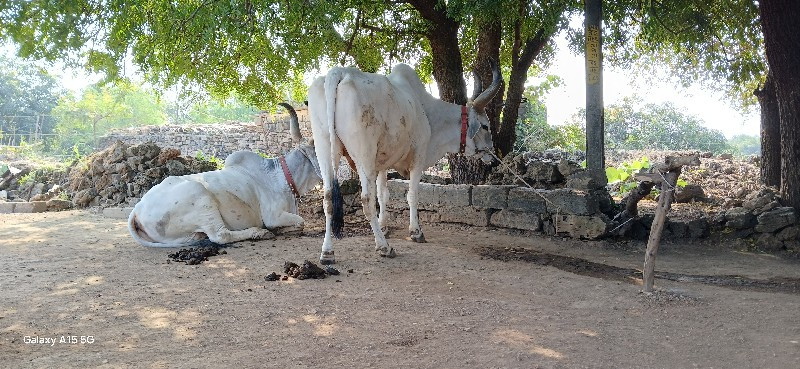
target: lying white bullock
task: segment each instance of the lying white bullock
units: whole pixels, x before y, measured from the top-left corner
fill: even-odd
[[[374,233],[376,249],[383,256],[393,257],[395,253],[386,240],[382,230],[387,224],[387,169],[394,169],[410,180],[407,198],[410,210],[409,228],[412,240],[424,243],[424,236],[419,226],[417,210],[417,198],[418,186],[423,170],[433,165],[448,152],[479,156],[487,163],[492,160],[493,146],[489,124],[485,108],[501,87],[502,81],[497,63],[490,61],[493,72],[493,83],[484,91],[477,85],[472,102],[463,106],[442,101],[428,94],[415,71],[406,64],[397,65],[388,76],[368,73],[352,68],[332,68],[325,77],[316,78],[309,90],[309,108],[315,145],[325,190],[324,207],[326,218],[326,230],[320,260],[324,265],[335,262],[331,236],[339,237],[343,223],[343,211],[335,173],[342,154],[347,153],[354,163],[360,178],[362,207]],[[376,193],[380,209],[380,217],[376,217],[375,204]]]
[[[297,214],[296,198],[313,188],[321,179],[313,146],[303,145],[276,159],[266,159],[255,153],[244,151],[234,152],[226,158],[224,169],[191,175],[169,177],[148,191],[130,214],[128,224],[130,233],[137,242],[145,246],[156,247],[169,247],[186,246],[206,238],[215,243],[224,244],[249,239],[264,239],[273,237],[273,232],[279,233],[301,230],[305,221]],[[296,140],[300,137],[296,113],[286,104],[292,117],[291,131]]]

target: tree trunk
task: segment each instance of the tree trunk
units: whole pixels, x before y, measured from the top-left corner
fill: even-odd
[[[760,172],[761,180],[765,185],[770,186],[779,187],[781,179],[781,153],[780,130],[780,121],[778,103],[776,95],[774,78],[770,72],[766,79],[764,86],[754,91],[754,95],[756,96],[759,102],[761,110],[760,114],[761,120],[761,163]]]
[[[431,47],[431,53],[433,65],[433,75],[438,87],[441,100],[464,105],[467,100],[463,75],[463,63],[458,42],[458,35],[459,23],[448,16],[446,6],[437,6],[437,0],[409,0],[408,3],[418,11],[423,18],[430,22],[430,28],[426,34]]]
[[[533,62],[547,43],[551,35],[541,28],[534,36],[526,40],[521,54],[514,56],[512,62],[512,68],[507,89],[505,107],[504,105],[502,123],[494,136],[494,144],[496,149],[502,157],[510,153],[513,149],[516,138],[516,126],[519,115],[519,108],[525,87],[524,85],[527,78],[527,73]]]
[[[488,87],[492,81],[492,72],[487,60],[489,58],[499,62],[502,29],[499,22],[484,25],[478,37],[478,50],[473,68],[481,79],[483,88]],[[479,158],[468,157],[458,154],[449,154],[448,158],[451,176],[454,183],[461,184],[483,184],[491,171],[491,167],[484,164]],[[500,114],[503,102],[503,87],[500,91],[489,103],[486,110],[493,134],[499,130]]]
[[[800,148],[800,69],[796,67],[800,57],[800,4],[797,0],[760,0],[759,6],[767,59],[770,70],[774,77],[780,121],[781,149],[781,181],[780,188],[782,197],[787,205],[800,209]]]

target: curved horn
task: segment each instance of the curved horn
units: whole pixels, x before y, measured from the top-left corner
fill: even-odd
[[[477,99],[480,94],[482,90],[482,82],[478,73],[475,69],[472,70],[473,80],[473,94],[470,100],[475,101],[473,100]]]
[[[290,115],[290,132],[292,139],[298,142],[302,141],[302,137],[300,132],[299,123],[298,117],[296,112],[290,104],[284,102],[278,104],[287,109]]]
[[[499,90],[502,84],[502,76],[500,72],[498,63],[493,60],[494,59],[489,58],[488,61],[492,70],[493,76],[493,81],[491,85],[484,91],[478,96],[474,99],[473,104],[474,108],[479,111],[483,111],[486,107],[490,101],[496,94]]]

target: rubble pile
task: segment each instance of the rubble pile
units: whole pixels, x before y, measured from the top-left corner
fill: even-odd
[[[41,211],[49,210],[53,211],[71,208],[72,204],[67,198],[63,185],[67,174],[63,167],[55,166],[47,166],[35,163],[23,161],[13,161],[9,164],[0,165],[0,202],[22,203],[35,202],[36,208]]]
[[[503,159],[501,164],[493,168],[492,172],[489,176],[486,184],[499,185],[525,185],[522,181],[536,188],[549,189],[568,187],[586,187],[584,186],[572,186],[568,183],[570,176],[583,170],[579,163],[585,159],[585,153],[570,153],[556,149],[550,149],[542,152],[527,152],[515,155],[508,155]]]
[[[90,156],[84,164],[75,166],[69,171],[68,191],[73,194],[73,201],[77,207],[100,206],[105,207],[121,205],[133,206],[151,188],[169,176],[176,176],[203,172],[217,169],[215,163],[191,157],[181,156],[177,149],[163,149],[151,142],[131,146],[117,140],[115,143],[103,150]]]

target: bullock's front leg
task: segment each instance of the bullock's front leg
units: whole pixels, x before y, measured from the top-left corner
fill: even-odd
[[[418,189],[422,174],[422,170],[414,168],[410,173],[410,178],[409,189],[407,195],[407,199],[409,206],[410,219],[409,224],[410,240],[420,243],[425,243],[426,241],[419,224],[418,209]]]
[[[205,231],[210,241],[221,244],[226,244],[251,239],[255,240],[270,239],[276,237],[273,233],[267,229],[257,227],[253,227],[242,230],[234,231],[230,230],[224,226],[219,226],[216,231],[211,232]]]
[[[283,211],[278,216],[268,220],[265,218],[265,227],[277,234],[288,234],[300,232],[304,229],[304,219],[298,215]]]
[[[363,171],[359,171],[359,176],[361,180],[361,194],[362,208],[367,219],[370,223],[375,239],[376,250],[382,257],[396,257],[394,249],[389,246],[380,228],[376,212],[376,194],[377,190],[376,177],[375,173],[366,173]]]
[[[378,216],[381,233],[386,237],[389,231],[389,224],[390,220],[387,209],[387,205],[389,197],[389,192],[387,186],[387,171],[383,171],[378,173],[377,182],[377,196],[379,208],[379,214]]]

